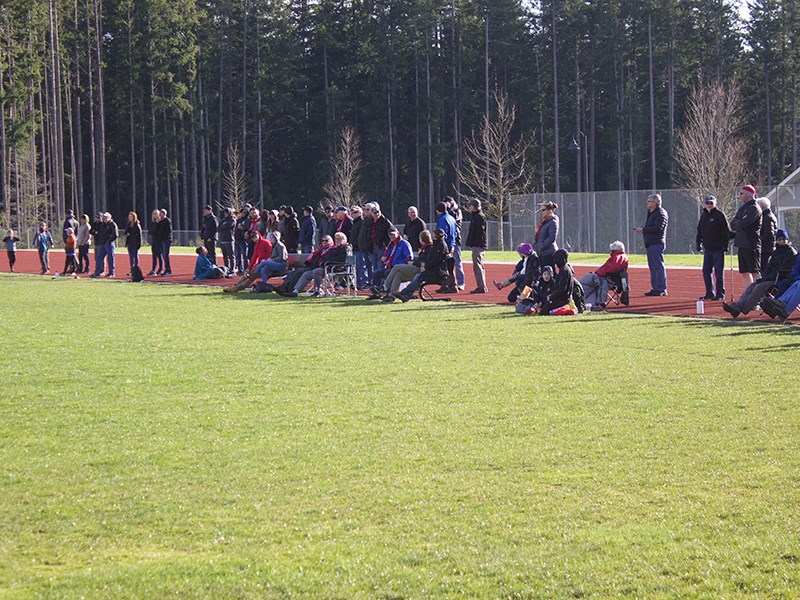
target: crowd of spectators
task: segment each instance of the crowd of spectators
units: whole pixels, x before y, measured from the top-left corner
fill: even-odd
[[[276,210],[261,210],[247,203],[237,212],[224,207],[216,217],[211,206],[204,206],[194,276],[196,280],[240,276],[238,282],[225,288],[229,292],[236,292],[262,280],[260,291],[271,291],[266,281],[278,275],[286,279],[274,291],[293,298],[312,285],[310,293],[318,296],[326,264],[345,262],[352,254],[356,288],[371,291],[369,299],[390,302],[409,299],[420,286],[437,283],[439,293],[458,293],[466,288],[461,258],[463,214],[453,197],[446,197],[435,206],[435,231],[429,232],[416,207],[410,207],[402,232],[383,214],[377,201],[348,207],[323,204],[319,220],[313,206],[304,206],[299,219],[292,206],[282,205]],[[732,242],[737,247],[739,271],[747,287],[738,299],[723,303],[723,308],[735,318],[767,305],[772,315],[784,318],[800,303],[800,262],[785,230],[779,229],[768,198],[756,198],[756,188],[748,184],[739,189],[740,205],[730,223],[712,195],[706,197],[697,226],[696,249],[703,254],[702,276],[705,292],[701,300],[718,301],[725,300],[725,256]],[[508,279],[492,282],[498,290],[511,286],[508,302],[532,301],[536,312],[547,313],[566,304],[575,305],[573,290],[580,288],[581,303],[604,309],[610,287],[629,266],[623,242],[612,242],[608,259],[601,267],[575,280],[566,250],[558,247],[559,228],[558,205],[547,201],[540,206],[541,215],[532,242],[517,247],[520,259]],[[108,212],[98,212],[92,222],[86,214],[77,219],[70,209],[61,228],[66,257],[62,274],[90,273],[90,239],[95,248],[95,267],[90,277],[115,277],[115,247],[120,231]],[[645,224],[633,229],[643,236],[652,287],[644,296],[667,296],[667,281],[664,260],[668,216],[659,193],[648,195]],[[469,226],[464,245],[470,248],[475,285],[471,295],[488,292],[483,261],[487,245],[487,222],[479,199],[468,200]],[[148,276],[171,276],[170,253],[173,231],[166,209],[153,210],[147,231],[152,250],[152,266]],[[143,243],[143,229],[136,212],[130,212],[123,231],[132,273],[139,269],[139,252]],[[54,243],[46,223],[40,223],[32,244],[38,250],[42,274],[50,273],[49,252]],[[10,267],[13,272],[19,240],[10,229],[4,239]],[[288,260],[299,251],[304,255],[301,262]],[[217,266],[217,251],[221,253],[222,264]]]

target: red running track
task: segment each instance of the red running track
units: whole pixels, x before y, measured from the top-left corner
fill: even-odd
[[[630,313],[672,316],[731,319],[722,309],[721,302],[704,301],[704,315],[696,315],[696,303],[698,296],[705,294],[700,268],[673,267],[667,269],[669,295],[665,297],[646,297],[642,294],[650,288],[647,267],[630,267],[629,272],[629,281],[631,289],[629,306],[611,306],[606,310]],[[231,280],[211,280],[199,282],[192,279],[196,255],[170,255],[174,276],[146,278],[146,282],[216,286],[230,285]],[[488,303],[506,304],[507,290],[498,291],[490,284],[490,292],[486,294],[468,294],[469,290],[476,286],[472,274],[471,262],[465,262],[466,290],[452,296],[453,300]],[[40,267],[37,252],[33,250],[19,250],[17,254],[16,273],[40,274]],[[486,263],[487,281],[494,279],[501,280],[511,274],[514,265],[506,263]],[[738,273],[731,273],[729,269],[726,273],[726,284],[729,298],[732,290],[737,297],[745,288]],[[117,279],[124,281],[129,270],[129,260],[125,251],[115,254]],[[63,269],[64,257],[63,251],[53,250],[50,254],[51,271]],[[763,320],[770,321],[769,317],[758,312],[753,312],[746,317],[741,317],[737,320]],[[578,278],[595,268],[576,265],[575,271]],[[144,252],[140,257],[146,273],[151,262],[151,256]],[[9,268],[4,252],[0,267],[4,272]]]

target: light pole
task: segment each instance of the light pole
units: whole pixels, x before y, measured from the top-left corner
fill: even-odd
[[[582,179],[585,180],[585,189],[588,194],[589,189],[588,166],[588,141],[586,135],[578,129],[567,149],[576,151],[577,173],[577,192],[579,199],[580,206],[583,206],[581,195],[583,191]],[[592,251],[595,251],[595,232],[594,211],[587,211],[591,234],[590,242]],[[581,135],[583,138],[583,146],[581,146],[580,141]],[[581,156],[581,150],[583,150],[583,156]],[[583,169],[581,169],[581,163],[583,163]]]

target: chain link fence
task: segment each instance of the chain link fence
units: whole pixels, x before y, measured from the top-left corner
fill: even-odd
[[[633,228],[644,225],[647,213],[646,200],[651,191],[624,191],[517,195],[510,198],[508,221],[504,226],[504,249],[513,249],[520,243],[532,241],[540,218],[540,204],[549,201],[557,202],[559,208],[557,212],[560,223],[558,238],[559,246],[574,252],[606,253],[612,241],[621,240],[629,253],[645,253],[642,235],[633,232]],[[677,254],[694,253],[697,225],[703,206],[701,202],[706,194],[699,190],[682,189],[661,191],[662,205],[669,215],[666,252]],[[778,186],[768,196],[773,204],[772,209],[779,219],[779,226],[787,229],[792,240],[800,240],[800,186]],[[738,190],[732,190],[728,200],[719,201],[719,207],[731,219],[738,205]],[[499,224],[490,224],[490,248],[499,249]]]

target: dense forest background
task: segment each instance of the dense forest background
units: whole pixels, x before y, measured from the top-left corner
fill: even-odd
[[[800,64],[800,0],[753,0],[747,21],[740,20],[736,7],[726,0],[490,0],[335,0],[2,0],[0,10],[0,217],[15,226],[40,218],[57,220],[68,207],[80,212],[111,211],[120,222],[129,209],[145,216],[158,205],[168,208],[178,229],[196,229],[201,206],[225,202],[224,180],[234,153],[239,159],[247,199],[263,206],[316,204],[322,197],[342,128],[351,125],[358,134],[362,159],[361,190],[367,199],[379,200],[390,217],[415,203],[428,219],[435,199],[462,191],[457,172],[464,155],[464,142],[493,108],[492,93],[501,91],[517,109],[516,136],[531,136],[532,192],[621,189],[666,189],[677,184],[676,144],[691,89],[701,81],[739,82],[753,182],[766,187],[798,167],[797,75]],[[567,149],[575,136],[586,154]]]

